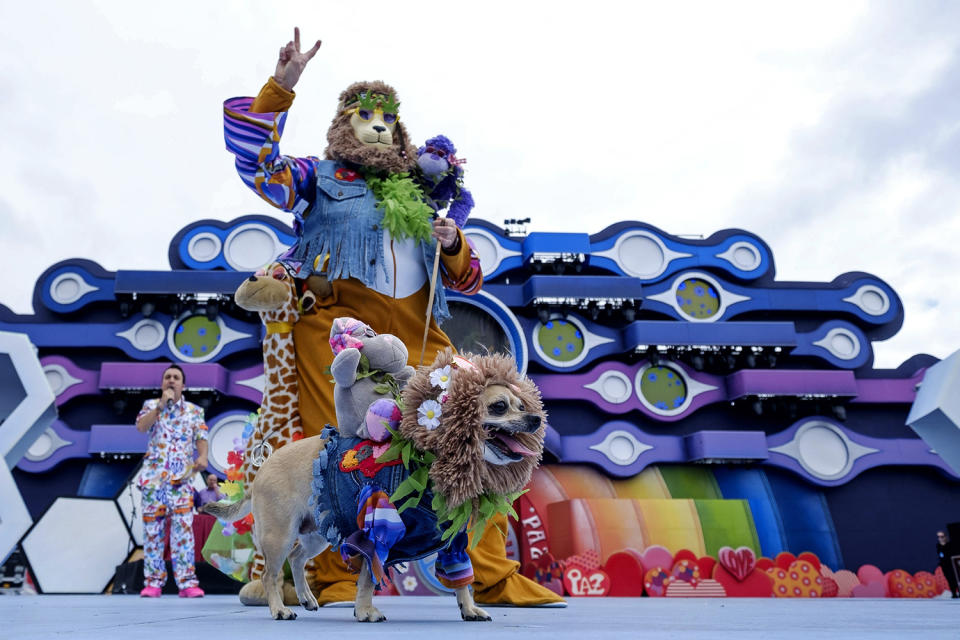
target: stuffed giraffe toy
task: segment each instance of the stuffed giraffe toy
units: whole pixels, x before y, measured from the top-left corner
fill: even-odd
[[[299,408],[296,360],[293,336],[293,326],[302,314],[309,310],[317,299],[309,289],[299,296],[295,281],[285,265],[274,262],[243,281],[234,295],[237,305],[246,310],[258,312],[266,328],[266,334],[262,344],[264,368],[264,385],[260,416],[253,434],[247,442],[242,470],[244,487],[250,487],[260,466],[274,450],[303,437]],[[263,556],[256,552],[252,561],[250,576],[252,589],[262,589],[262,585],[253,583],[261,578],[264,568]]]

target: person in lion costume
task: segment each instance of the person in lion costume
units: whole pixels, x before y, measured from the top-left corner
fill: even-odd
[[[298,28],[293,39],[281,48],[275,72],[256,97],[231,98],[224,103],[226,147],[236,158],[236,167],[245,184],[270,204],[293,214],[297,243],[280,258],[318,299],[293,327],[299,388],[299,407],[305,436],[315,435],[337,420],[328,370],[334,355],[327,342],[334,319],[343,316],[358,317],[380,334],[394,334],[409,347],[409,364],[432,361],[436,354],[453,345],[439,325],[449,317],[444,286],[469,295],[478,291],[483,281],[478,257],[452,219],[436,218],[409,173],[416,166],[417,150],[400,118],[398,93],[383,81],[355,82],[340,94],[323,159],[280,155],[279,144],[296,85],[307,63],[318,53],[320,42],[302,53]],[[562,603],[556,594],[518,573],[519,564],[505,558],[505,516],[487,525],[478,544],[470,553],[474,569],[473,589],[478,603],[530,606]],[[325,552],[307,564],[308,582],[320,605],[355,599],[356,579],[336,553]],[[433,299],[425,345],[422,349],[433,264],[438,249],[441,281]],[[254,578],[240,593],[245,604],[266,604],[262,583]]]

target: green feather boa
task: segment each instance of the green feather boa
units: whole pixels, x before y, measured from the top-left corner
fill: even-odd
[[[377,200],[377,208],[383,211],[382,225],[397,239],[412,238],[419,242],[429,242],[433,232],[432,221],[434,210],[424,201],[422,192],[407,173],[396,173],[383,178],[372,174],[365,176],[368,187],[372,190]]]

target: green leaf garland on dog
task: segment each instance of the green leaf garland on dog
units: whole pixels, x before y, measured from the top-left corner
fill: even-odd
[[[443,530],[441,541],[446,541],[470,523],[468,533],[483,532],[495,514],[505,514],[514,518],[518,517],[511,504],[528,490],[524,490],[505,495],[485,493],[472,500],[467,500],[458,505],[449,506],[442,494],[434,491],[431,508],[437,515],[438,527],[441,523],[450,522]],[[404,498],[408,499],[398,507],[398,514],[419,504],[431,483],[429,476],[430,467],[437,458],[432,452],[418,450],[412,441],[403,437],[399,432],[391,430],[391,447],[376,460],[380,464],[400,459],[409,475],[388,499],[395,504]],[[471,550],[478,545],[481,535],[475,535],[470,545]]]

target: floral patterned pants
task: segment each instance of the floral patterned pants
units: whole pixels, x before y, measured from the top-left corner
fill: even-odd
[[[143,488],[142,504],[144,527],[144,572],[145,586],[154,587],[163,587],[167,578],[164,559],[164,530],[167,514],[171,515],[170,545],[176,583],[180,590],[198,586],[194,563],[194,538],[192,529],[193,515],[193,494],[189,485],[176,485],[162,484],[156,487],[148,486]]]

